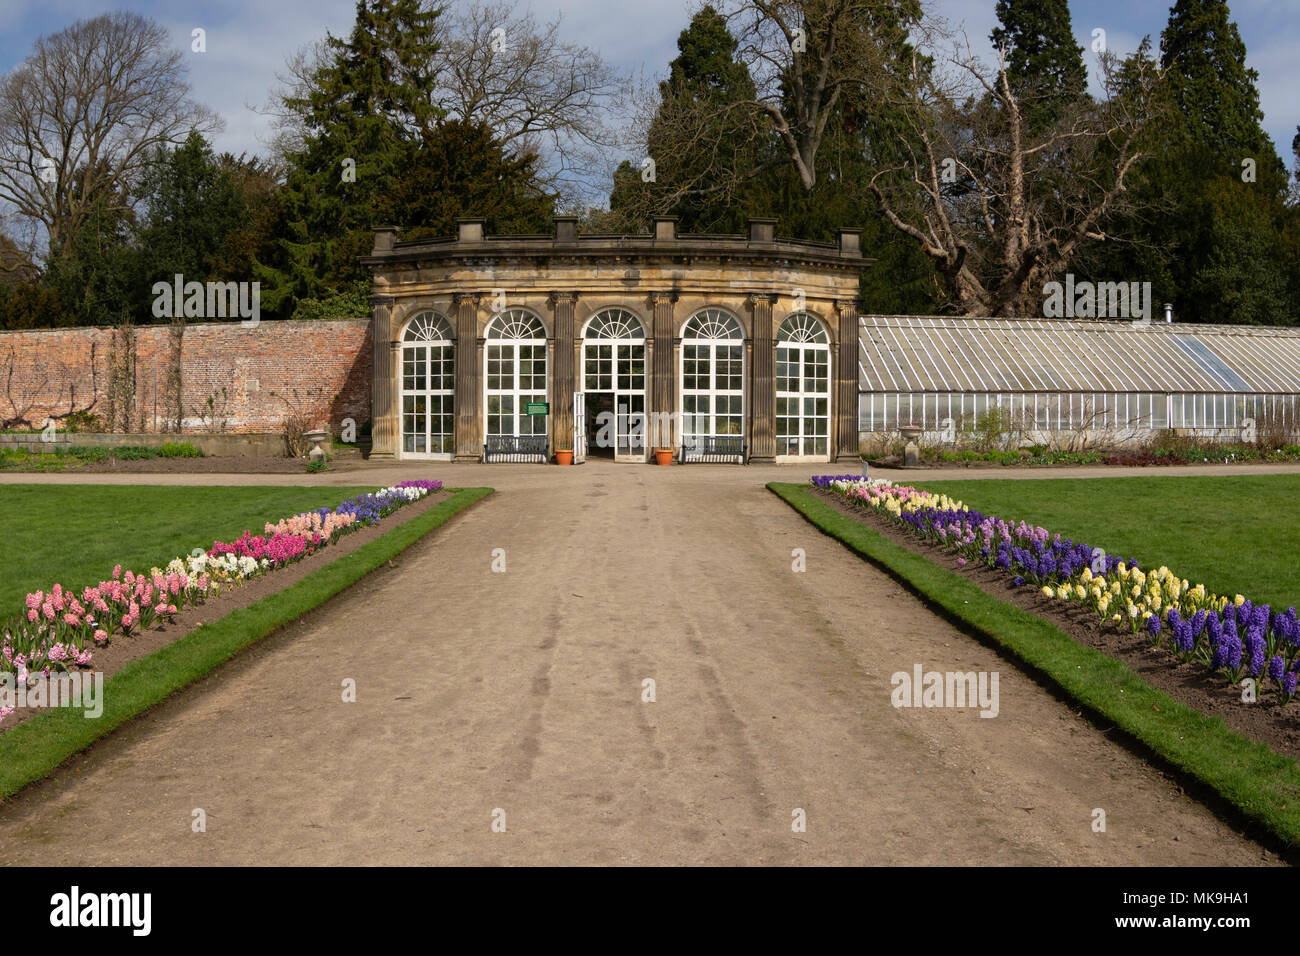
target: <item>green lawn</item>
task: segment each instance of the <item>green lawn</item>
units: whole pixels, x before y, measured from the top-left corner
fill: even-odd
[[[317,507],[334,506],[345,499],[375,487],[212,487],[69,485],[1,485],[0,490],[0,618],[20,612],[25,594],[36,589],[47,590],[55,581],[76,590],[110,576],[115,563],[137,571],[160,565],[197,547],[209,547],[214,539],[230,540],[248,529],[260,534],[265,522]]]
[[[1300,551],[1300,475],[1242,475],[1226,477],[1125,477],[1090,479],[1019,479],[918,482],[918,486],[955,496],[973,509],[1016,521],[1023,519],[1119,556],[1136,558],[1143,567],[1166,566],[1193,583],[1201,583],[1221,594],[1239,594],[1284,608],[1300,602],[1300,576],[1296,559]]]

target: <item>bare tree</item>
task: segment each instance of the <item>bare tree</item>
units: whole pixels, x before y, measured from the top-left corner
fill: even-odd
[[[590,188],[588,173],[599,160],[599,154],[617,143],[613,119],[628,82],[588,46],[564,40],[560,34],[561,18],[541,25],[530,11],[519,13],[517,0],[472,1],[447,10],[447,32],[439,56],[437,104],[450,117],[483,122],[493,129],[507,148],[518,154],[533,152],[540,157],[545,184],[569,199],[586,194]]]
[[[179,144],[192,129],[206,133],[222,128],[218,116],[191,100],[181,52],[172,48],[165,28],[134,13],[116,12],[77,22],[59,32],[37,40],[33,53],[0,82],[0,199],[44,227],[51,252],[56,252],[73,240],[97,196],[127,193],[132,177],[148,163],[157,146]]]
[[[1041,310],[1043,284],[1062,274],[1087,243],[1106,240],[1103,224],[1127,205],[1126,180],[1141,156],[1139,138],[1155,115],[1155,92],[1162,75],[1153,60],[1137,55],[1121,65],[1113,55],[1104,55],[1100,66],[1105,97],[1099,101],[1081,100],[1065,110],[1057,123],[1038,135],[1031,132],[1009,77],[1005,55],[990,69],[975,56],[964,33],[947,60],[948,70],[934,69],[915,51],[911,75],[894,105],[903,121],[895,139],[899,160],[878,170],[868,185],[882,215],[898,230],[914,239],[935,264],[955,305],[967,315],[1030,315]],[[942,36],[953,36],[940,25],[934,28]]]
[[[805,189],[810,190],[818,183],[817,156],[838,107],[849,98],[863,100],[887,85],[898,51],[905,49],[913,16],[899,0],[732,0],[726,11],[733,33],[741,40],[736,59],[748,66],[757,89],[757,106],[768,117]]]
[[[441,116],[486,124],[510,153],[538,155],[543,185],[556,191],[575,208],[594,192],[591,171],[603,164],[603,155],[619,143],[614,123],[629,81],[603,61],[599,53],[584,45],[567,41],[560,35],[561,18],[543,24],[529,11],[520,12],[517,0],[473,0],[455,7],[430,3],[439,10],[439,50],[426,68],[435,81],[432,104]],[[334,53],[324,37],[290,55],[269,103],[259,111],[272,116],[277,130],[271,143],[283,156],[301,148],[306,132],[306,116],[292,104],[305,102],[314,77]]]

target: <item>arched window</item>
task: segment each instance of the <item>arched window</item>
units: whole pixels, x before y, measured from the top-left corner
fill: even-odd
[[[822,322],[810,313],[800,312],[788,316],[779,328],[776,359],[775,426],[777,455],[785,457],[816,457],[824,460],[829,453],[829,406],[830,402],[829,357],[829,336]]]
[[[790,315],[783,321],[778,332],[778,341],[829,345],[829,336],[823,323],[815,316],[806,312],[798,312]]]
[[[587,323],[583,331],[582,376],[588,435],[587,442],[588,452],[593,455],[612,454],[617,459],[645,459],[646,363],[646,331],[639,317],[626,309],[608,308],[596,312]],[[611,413],[615,427],[611,430],[601,422],[609,422]]]
[[[401,394],[403,455],[412,457],[451,455],[454,451],[454,367],[455,345],[450,325],[445,317],[432,311],[416,314],[408,323],[401,340],[402,373]]]
[[[530,416],[525,412],[528,402],[547,402],[547,355],[546,330],[539,316],[525,309],[515,308],[500,313],[489,323],[485,335],[485,411],[487,435],[544,435],[547,430],[547,417],[543,415]]]
[[[583,335],[587,339],[605,339],[644,340],[646,336],[645,330],[638,316],[627,310],[619,308],[608,308],[595,313],[587,323]]]
[[[743,332],[735,317],[720,308],[706,308],[693,314],[683,326],[681,352],[681,399],[683,440],[689,449],[694,439],[716,436],[744,435],[744,355]]]
[[[710,340],[743,339],[743,333],[739,322],[730,314],[720,309],[707,308],[694,313],[683,326],[682,339],[699,339]]]

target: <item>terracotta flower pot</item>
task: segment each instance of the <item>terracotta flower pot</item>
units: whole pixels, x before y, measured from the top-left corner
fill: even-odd
[[[555,452],[556,463],[559,465],[571,465],[573,458],[573,450],[557,450]]]
[[[673,449],[655,449],[654,453],[657,466],[667,466],[672,464],[674,453]]]

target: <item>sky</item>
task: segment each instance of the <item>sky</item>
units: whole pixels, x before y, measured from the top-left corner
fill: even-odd
[[[272,126],[253,109],[264,105],[288,54],[330,32],[346,36],[354,18],[355,0],[12,0],[0,0],[0,72],[6,72],[26,58],[38,36],[57,31],[80,18],[89,18],[114,9],[127,9],[154,19],[170,31],[190,61],[189,75],[195,98],[224,116],[227,127],[213,138],[218,151],[265,153]],[[598,51],[610,62],[632,72],[658,75],[676,54],[676,40],[699,0],[520,0],[544,22],[563,16],[562,35]],[[1300,118],[1300,0],[1231,0],[1230,8],[1248,49],[1248,65],[1257,70],[1266,128],[1283,158],[1292,163],[1290,145]],[[1080,45],[1089,50],[1094,29],[1105,29],[1109,48],[1122,54],[1135,49],[1142,36],[1150,34],[1155,45],[1167,21],[1171,0],[1071,0],[1072,24]],[[988,49],[987,36],[996,23],[995,0],[926,0],[928,6],[953,23],[964,23],[970,37]],[[194,28],[206,31],[206,53],[189,53]]]

